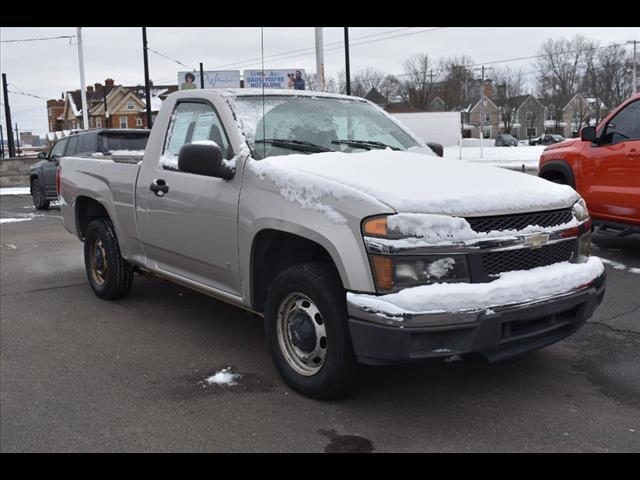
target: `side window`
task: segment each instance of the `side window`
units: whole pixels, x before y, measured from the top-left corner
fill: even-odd
[[[186,144],[198,141],[211,140],[220,146],[223,158],[229,158],[232,154],[223,126],[217,114],[211,105],[202,103],[188,102],[182,102],[176,106],[169,126],[163,154],[161,158],[161,164],[163,168],[177,170],[177,158],[181,147]]]
[[[86,133],[80,136],[80,137],[78,146],[76,150],[76,154],[88,154],[93,153],[97,151],[97,135],[93,133]]]
[[[64,153],[65,147],[68,141],[68,139],[63,139],[56,143],[53,147],[50,153],[50,158],[52,158],[55,156],[61,157]]]
[[[607,125],[606,130],[607,140],[611,143],[616,143],[628,140],[640,140],[640,99],[629,104],[612,119]]]
[[[68,156],[76,154],[79,141],[79,136],[77,135],[73,135],[75,136],[70,137],[67,148],[65,152],[65,156]]]

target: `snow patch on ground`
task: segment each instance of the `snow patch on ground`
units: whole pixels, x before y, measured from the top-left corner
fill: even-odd
[[[1,218],[0,220],[0,224],[21,222],[31,220],[35,217],[21,217],[19,218]]]
[[[6,246],[6,247],[13,250],[16,250],[17,248],[14,244],[8,243],[4,245]]]
[[[30,189],[30,187],[2,187],[4,188],[0,188],[0,195],[29,195],[31,194]]]
[[[379,296],[367,294],[347,293],[347,300],[363,308],[386,313],[393,316],[405,314],[474,311],[505,305],[539,300],[568,292],[590,282],[603,273],[604,266],[598,257],[590,257],[587,262],[577,264],[562,262],[529,270],[511,271],[500,274],[498,279],[489,283],[440,283],[407,288],[399,292]]]
[[[626,271],[636,274],[640,274],[640,268],[636,268],[630,267],[622,263],[604,258],[600,257],[600,259],[604,264],[608,265],[617,270]]]
[[[480,152],[479,140],[475,146],[467,146],[463,145],[461,149],[458,145],[444,146],[444,158],[448,160],[461,160],[476,163],[481,163],[490,166],[513,168],[519,169],[524,164],[526,170],[537,170],[540,156],[546,147],[544,146],[527,146],[520,145],[516,147],[495,147],[493,144],[494,140],[491,140],[491,144],[483,146],[481,159]]]
[[[213,385],[230,386],[237,385],[236,379],[240,379],[241,375],[233,372],[230,367],[227,367],[206,378],[205,378],[204,382],[209,385]]]

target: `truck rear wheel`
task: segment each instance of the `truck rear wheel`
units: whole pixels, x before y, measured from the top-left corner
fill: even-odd
[[[130,290],[133,280],[133,268],[121,255],[119,246],[112,222],[107,218],[97,218],[90,223],[85,236],[84,247],[85,267],[89,283],[95,294],[104,299],[115,299],[124,297]]]
[[[276,367],[287,384],[304,395],[320,399],[331,399],[340,397],[352,389],[356,381],[359,368],[354,354],[348,326],[345,295],[339,276],[331,266],[318,263],[311,263],[293,266],[282,272],[276,277],[268,292],[265,307],[265,330],[267,342]]]
[[[50,205],[50,201],[46,199],[46,195],[38,178],[34,178],[31,184],[31,189],[32,199],[35,207],[39,210],[48,210]]]

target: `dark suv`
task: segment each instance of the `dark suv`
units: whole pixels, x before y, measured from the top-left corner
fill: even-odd
[[[33,203],[38,210],[47,210],[52,200],[57,200],[57,194],[55,180],[56,172],[61,156],[90,156],[95,153],[101,153],[107,155],[116,150],[144,150],[147,142],[150,130],[144,129],[92,129],[94,130],[76,131],[55,143],[49,152],[42,152],[37,155],[41,160],[31,166],[30,177],[30,186]]]

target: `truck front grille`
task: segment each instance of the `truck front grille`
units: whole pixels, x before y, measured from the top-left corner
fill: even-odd
[[[472,229],[477,232],[488,232],[496,230],[520,230],[531,225],[537,225],[543,227],[551,227],[569,222],[572,218],[572,213],[570,208],[557,210],[508,215],[479,217],[470,217],[466,218]]]
[[[524,270],[547,265],[564,261],[570,261],[574,255],[577,240],[573,239],[544,246],[536,249],[526,248],[511,250],[491,252],[481,254],[482,263],[484,270],[487,275],[496,275],[503,272],[518,270]]]

